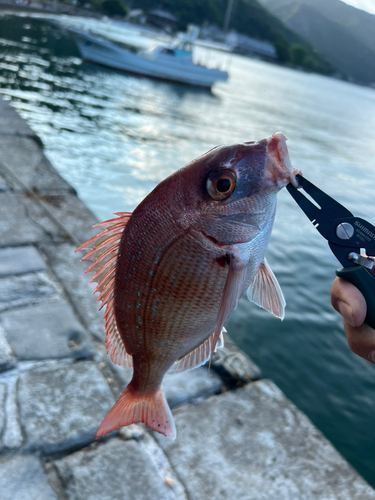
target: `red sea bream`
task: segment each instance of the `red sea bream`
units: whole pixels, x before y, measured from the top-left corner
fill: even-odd
[[[230,146],[218,146],[181,168],[159,184],[132,213],[117,213],[117,218],[98,224],[104,231],[84,244],[79,249],[92,249],[84,258],[94,261],[87,271],[96,273],[92,280],[98,283],[96,290],[105,309],[106,347],[113,362],[125,366],[133,366],[133,378],[99,427],[96,437],[100,437],[123,426],[142,421],[152,429],[172,438],[176,435],[174,421],[163,392],[162,383],[166,371],[179,372],[199,366],[209,360],[216,347],[221,346],[223,325],[246,289],[248,299],[283,319],[285,302],[279,284],[264,258],[275,214],[277,192],[289,182],[296,183],[283,134],[277,133],[267,139]]]

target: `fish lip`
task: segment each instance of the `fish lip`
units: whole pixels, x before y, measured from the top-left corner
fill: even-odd
[[[267,148],[268,158],[272,163],[273,168],[277,170],[276,181],[277,185],[282,187],[290,182],[294,187],[298,188],[298,182],[295,176],[300,172],[292,166],[289,155],[288,149],[286,143],[286,138],[284,134],[280,132],[277,132],[267,139]]]

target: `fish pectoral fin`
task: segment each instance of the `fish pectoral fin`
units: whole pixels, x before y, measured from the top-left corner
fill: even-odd
[[[207,362],[210,358],[212,350],[212,346],[215,336],[215,332],[205,340],[205,341],[182,358],[176,361],[168,371],[169,374],[175,373],[179,373],[184,371],[196,368],[202,365]],[[225,334],[226,330],[223,326],[220,334],[215,346],[214,347],[214,352],[218,348],[224,347],[224,342],[223,331]]]
[[[106,416],[100,425],[95,436],[97,439],[120,428],[134,423],[143,422],[150,428],[172,439],[176,438],[176,431],[173,417],[165,397],[164,392],[161,386],[155,391],[148,393],[138,393],[131,390],[129,385],[119,398],[113,407]]]
[[[281,289],[276,277],[275,277],[265,258],[260,266],[258,272],[247,290],[247,295],[248,299],[271,313],[282,320],[284,317],[284,311],[286,303]]]

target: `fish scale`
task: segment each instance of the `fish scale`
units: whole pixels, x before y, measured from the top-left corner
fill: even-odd
[[[141,314],[143,330],[148,334],[142,339],[145,344],[153,337],[158,337],[158,330],[163,332],[163,345],[159,351],[154,341],[151,364],[154,358],[165,361],[165,372],[177,358],[181,357],[189,352],[207,337],[208,329],[211,333],[215,330],[220,299],[225,282],[226,270],[217,264],[208,273],[202,273],[202,269],[211,267],[213,258],[209,255],[205,256],[195,239],[188,240],[182,231],[180,236],[176,238],[160,252],[161,256],[156,264],[152,253],[148,251],[147,256],[151,262],[147,263],[141,258],[138,262],[133,280],[123,280],[130,272],[132,259],[123,262],[116,277],[116,291],[121,300],[117,307],[117,323],[120,329],[124,321],[133,323],[136,330],[137,317]],[[141,296],[147,296],[149,288],[156,291],[149,294],[149,299],[138,309],[135,301],[130,308],[125,307],[141,286]],[[119,247],[129,255],[132,247],[130,222],[128,227],[124,232],[123,238],[124,244]],[[128,336],[124,342],[128,351],[135,355],[137,350],[144,347],[138,343],[135,347],[132,341],[133,335],[128,331]],[[176,255],[181,259],[178,286],[173,278],[176,273]],[[171,345],[169,350],[165,348],[166,343]],[[155,228],[155,233],[160,232],[159,228]],[[138,335],[133,331],[134,339]],[[154,273],[150,277],[150,270]]]

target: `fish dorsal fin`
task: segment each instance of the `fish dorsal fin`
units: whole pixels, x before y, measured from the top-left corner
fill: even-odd
[[[202,365],[210,359],[211,353],[213,351],[224,346],[224,339],[223,334],[227,330],[223,327],[218,340],[214,348],[212,344],[214,341],[215,333],[209,336],[205,341],[182,358],[176,361],[168,371],[168,373],[178,373],[198,367]]]
[[[284,317],[284,311],[286,303],[284,298],[283,293],[277,280],[265,258],[260,266],[258,272],[247,290],[247,298],[251,301],[270,312],[282,320]]]
[[[101,292],[97,300],[102,302],[100,309],[106,306],[104,317],[105,321],[106,341],[107,352],[109,353],[112,360],[115,364],[132,367],[132,356],[127,353],[117,327],[114,310],[114,284],[117,260],[120,243],[124,229],[131,216],[131,213],[116,213],[118,218],[105,221],[97,224],[92,227],[100,227],[105,229],[101,233],[95,236],[79,247],[76,251],[90,249],[89,253],[84,256],[81,260],[93,260],[93,262],[85,272],[95,272],[94,277],[90,281],[98,284],[93,293]]]

